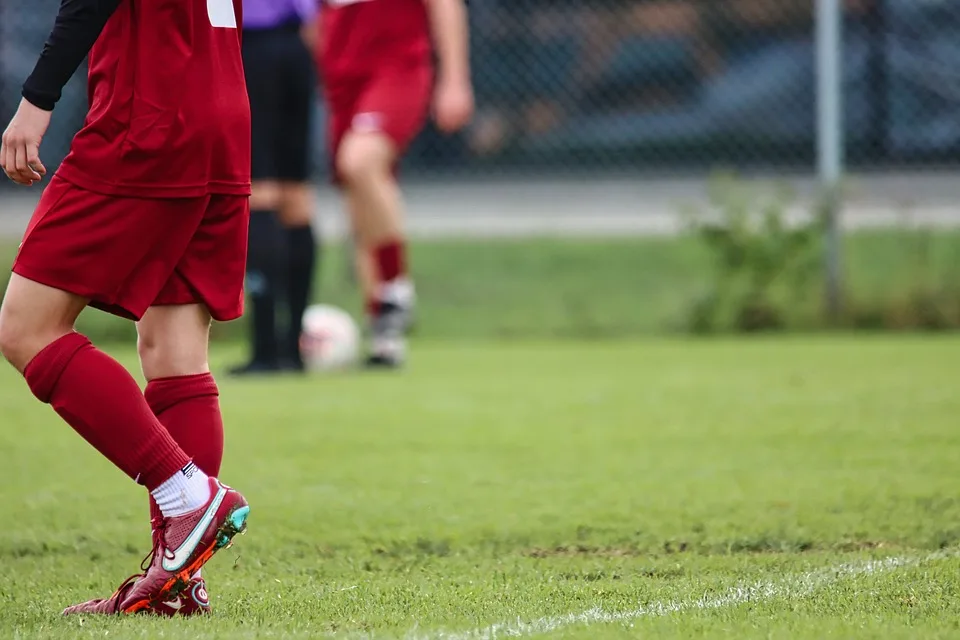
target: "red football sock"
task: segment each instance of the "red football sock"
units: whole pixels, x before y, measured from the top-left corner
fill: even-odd
[[[374,252],[378,273],[380,283],[390,282],[398,278],[406,275],[407,271],[405,243],[401,240],[394,240],[382,244],[377,247]]]
[[[373,252],[376,264],[378,285],[382,285],[407,275],[406,252],[405,242],[401,240],[392,240],[376,247]],[[380,301],[375,297],[366,300],[366,311],[369,316],[374,316],[378,313],[380,306]]]
[[[86,337],[78,333],[70,333],[51,343],[30,362],[24,374],[31,391],[43,402],[49,403],[62,418],[92,445],[126,474],[152,491],[189,463],[190,459],[152,413],[135,379],[117,362],[94,347]]]
[[[158,379],[148,382],[144,395],[150,408],[177,443],[202,471],[210,477],[218,477],[222,460],[224,441],[223,423],[219,402],[219,390],[211,373]],[[152,495],[150,499],[151,520],[162,519],[162,515]]]

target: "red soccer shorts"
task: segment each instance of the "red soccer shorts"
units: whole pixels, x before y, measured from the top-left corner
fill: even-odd
[[[86,191],[54,175],[43,194],[24,236],[12,271],[28,279],[90,299],[92,306],[126,318],[139,320],[149,306],[203,303],[217,321],[228,321],[243,315],[243,292],[250,204],[246,196],[211,195],[193,198],[149,199],[110,196]]]
[[[368,76],[352,78],[327,78],[326,92],[329,109],[329,134],[331,159],[335,161],[342,140],[348,132],[381,132],[393,142],[399,158],[424,126],[428,115],[433,85],[433,70],[429,64],[411,64],[407,65],[380,65]]]

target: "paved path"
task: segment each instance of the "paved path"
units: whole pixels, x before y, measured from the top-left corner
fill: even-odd
[[[411,234],[417,237],[469,237],[661,235],[678,233],[684,226],[680,211],[686,206],[705,206],[708,183],[705,179],[607,178],[567,178],[510,179],[463,181],[414,182],[406,186]],[[847,229],[910,224],[941,227],[960,227],[960,175],[945,173],[859,175],[850,179],[842,222]],[[16,238],[23,232],[37,196],[33,192],[5,189],[0,192],[0,237]],[[341,238],[345,230],[341,204],[335,191],[322,186],[319,190],[318,223],[327,238]],[[816,195],[815,181],[802,176],[785,179],[797,196],[797,204],[790,209],[790,216],[798,219],[809,212]]]

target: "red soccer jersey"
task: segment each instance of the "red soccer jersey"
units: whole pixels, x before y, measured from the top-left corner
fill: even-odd
[[[367,75],[388,63],[405,64],[430,64],[432,50],[429,23],[424,0],[323,0],[321,11],[321,47],[320,66],[325,78],[335,78]]]
[[[64,179],[90,191],[112,195],[150,197],[195,197],[211,194],[250,194],[251,137],[250,111],[242,64],[240,26],[242,22],[241,0],[123,0],[89,53],[88,115],[58,173]]]

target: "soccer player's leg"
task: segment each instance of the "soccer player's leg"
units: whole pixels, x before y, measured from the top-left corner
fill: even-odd
[[[214,488],[152,413],[136,381],[120,364],[94,347],[86,337],[74,331],[74,322],[87,303],[136,319],[172,271],[172,263],[163,257],[186,247],[192,233],[189,206],[182,212],[176,201],[165,202],[114,198],[91,193],[54,178],[45,192],[24,237],[0,313],[0,351],[23,374],[31,390],[109,460],[158,498],[167,518],[175,518],[211,503]],[[205,550],[200,541],[177,550],[189,563]],[[146,602],[167,595],[169,585],[143,591]],[[128,610],[117,600],[112,612]],[[181,224],[169,224],[180,213]]]
[[[406,241],[402,222],[403,212],[402,196],[393,172],[397,154],[395,145],[385,133],[352,129],[344,138],[337,154],[337,170],[344,187],[345,198],[358,244],[358,272],[364,285],[371,337],[369,365],[399,366],[406,357],[405,334],[414,301],[413,285],[408,276],[406,261]]]
[[[138,324],[138,349],[142,370],[147,383],[144,395],[152,410],[174,439],[201,470],[210,477],[218,477],[223,455],[224,432],[219,400],[219,389],[210,371],[207,357],[210,315],[205,306],[199,304],[150,306]],[[151,612],[156,614],[189,616],[210,613],[206,584],[198,570],[192,577],[190,586],[180,596],[153,608]],[[157,501],[150,497],[150,523],[154,539],[161,535],[164,518]],[[175,273],[171,280],[177,282],[180,276]]]
[[[219,475],[223,451],[224,432],[219,400],[219,390],[208,363],[209,330],[212,316],[224,321],[239,318],[243,311],[242,301],[249,206],[244,197],[212,196],[202,221],[180,259],[177,267],[138,324],[138,350],[144,376],[148,383],[144,394],[155,414],[202,471],[211,476]],[[151,516],[160,515],[155,509]]]
[[[378,305],[374,302],[378,299],[379,285],[378,271],[373,252],[364,247],[360,246],[359,242],[355,242],[353,260],[356,277],[366,304],[368,314],[375,313]]]
[[[424,125],[428,109],[431,81],[429,69],[415,68],[396,70],[387,68],[372,79],[355,108],[352,119],[336,150],[337,177],[343,185],[360,251],[369,255],[358,259],[371,261],[358,272],[372,275],[376,285],[367,301],[371,332],[371,347],[368,364],[376,366],[398,366],[404,362],[406,355],[405,334],[411,322],[415,295],[407,267],[402,194],[395,174],[399,157]]]
[[[286,61],[283,72],[286,76],[283,113],[284,117],[279,141],[281,148],[278,165],[281,195],[279,215],[286,237],[286,296],[288,324],[281,334],[281,367],[297,371],[303,370],[300,348],[303,315],[309,303],[317,258],[317,243],[312,224],[315,207],[315,186],[310,182],[311,166],[310,133],[315,100],[315,71],[311,55],[298,35],[286,40]]]
[[[181,256],[172,274],[138,324],[139,353],[144,376],[148,382],[145,395],[151,407],[180,446],[192,456],[197,467],[209,477],[218,476],[223,450],[223,424],[216,382],[210,371],[208,356],[209,329],[212,317],[223,322],[239,318],[243,311],[243,288],[250,204],[245,197],[211,196],[202,220]],[[244,529],[248,507],[240,494],[219,485],[218,494],[234,505],[226,510],[220,506],[204,534],[213,537],[201,555],[192,560],[166,562],[169,551],[188,543],[197,526],[215,507],[211,504],[204,513],[197,511],[180,520],[167,517],[160,499],[153,501],[151,510],[163,556],[158,553],[143,580],[135,585],[125,600],[131,602],[170,574],[175,575],[177,582],[165,601],[149,603],[152,613],[203,613],[209,610],[200,605],[206,598],[206,588],[199,569],[218,550],[228,545],[232,536]]]

